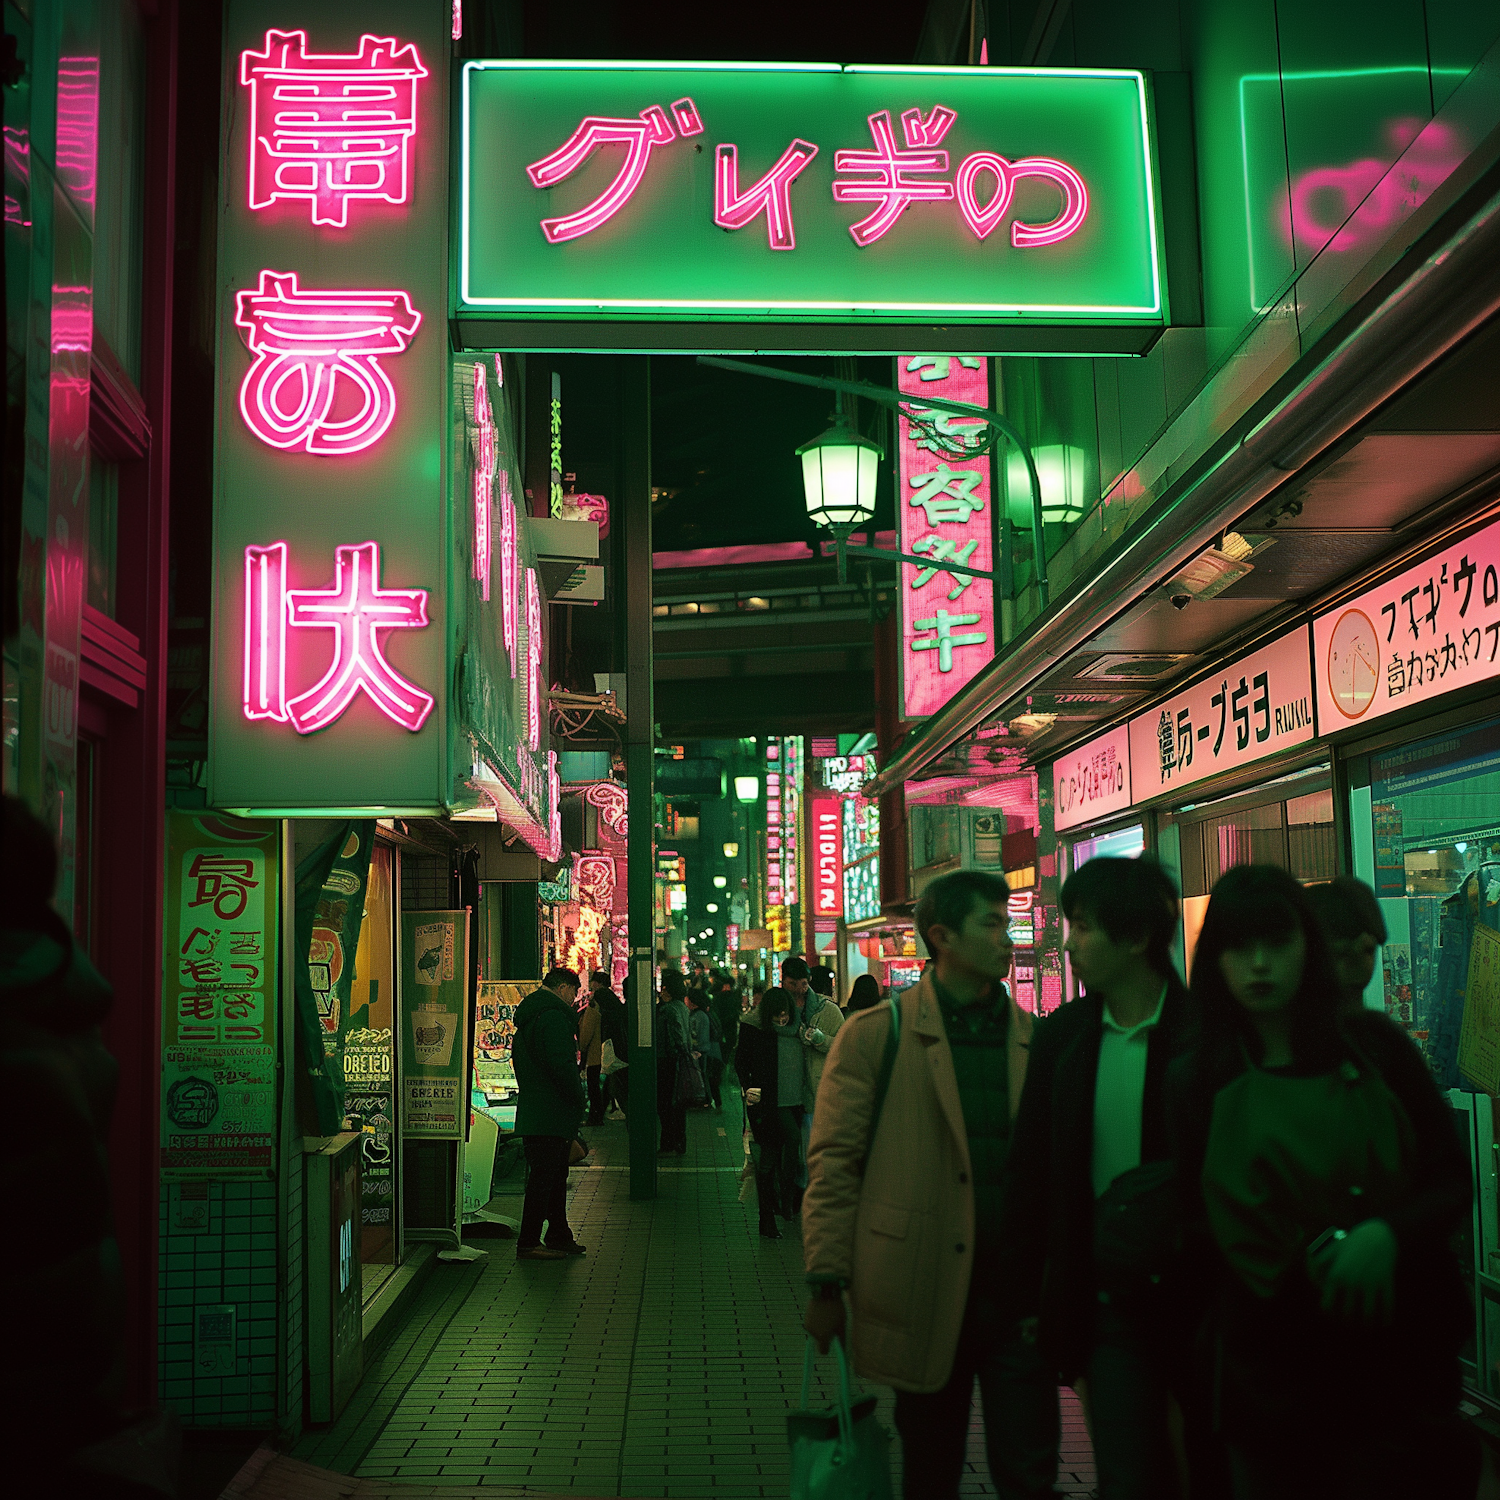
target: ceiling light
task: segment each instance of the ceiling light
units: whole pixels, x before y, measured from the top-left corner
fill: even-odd
[[[716,903],[706,903],[705,910],[711,914],[715,914],[718,912],[719,908]]]
[[[739,852],[739,846],[737,842],[725,842],[722,847],[724,856],[729,859],[733,859],[737,857]]]
[[[753,803],[759,799],[760,785],[758,776],[735,776],[734,781],[735,794],[738,801],[745,804]]]
[[[727,877],[720,875],[713,876],[713,884],[715,888],[722,889],[726,887],[727,883]]]
[[[884,449],[854,432],[839,415],[830,429],[795,451],[801,460],[807,513],[821,527],[853,527],[867,523],[873,515],[879,464]]]

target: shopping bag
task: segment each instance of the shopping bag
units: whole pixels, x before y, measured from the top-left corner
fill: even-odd
[[[815,1349],[811,1339],[807,1341],[800,1407],[787,1418],[791,1465],[790,1500],[892,1500],[888,1433],[875,1417],[876,1396],[870,1394],[851,1402],[849,1368],[842,1342],[835,1337],[831,1348],[839,1371],[839,1397],[833,1409],[812,1410],[808,1406]]]
[[[605,1040],[602,1045],[601,1054],[601,1074],[607,1077],[627,1067],[628,1063],[619,1057],[612,1040]]]
[[[707,1090],[702,1070],[697,1060],[690,1056],[677,1059],[674,1089],[674,1103],[692,1108],[703,1105],[707,1098]]]

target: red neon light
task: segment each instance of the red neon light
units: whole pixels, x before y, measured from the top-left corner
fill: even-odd
[[[598,782],[590,785],[585,792],[585,800],[598,810],[609,831],[621,838],[628,836],[628,800],[626,791],[615,782]]]
[[[473,396],[474,418],[477,430],[477,452],[473,476],[474,534],[474,575],[480,584],[481,598],[487,602],[490,596],[491,547],[490,534],[491,485],[496,471],[496,432],[488,396],[484,363],[476,363],[473,369]]]
[[[660,106],[653,105],[642,111],[638,120],[587,116],[561,146],[548,156],[526,167],[534,186],[545,189],[555,186],[576,172],[601,145],[623,144],[627,151],[619,173],[603,194],[577,213],[540,222],[548,243],[559,243],[585,235],[602,226],[622,208],[638,186],[646,170],[651,150],[675,140],[672,124]]]
[[[1026,158],[1013,163],[993,152],[974,152],[959,166],[955,182],[957,201],[967,224],[979,239],[984,240],[1002,220],[1011,203],[1015,182],[1024,177],[1039,177],[1052,181],[1063,191],[1064,203],[1059,217],[1041,226],[1013,222],[1011,236],[1013,245],[1023,247],[1053,244],[1071,235],[1080,227],[1088,211],[1088,196],[1084,182],[1074,169],[1051,158]],[[995,178],[996,190],[985,205],[979,205],[974,190],[977,177],[986,171]]]
[[[1054,159],[1032,157],[1015,162],[1011,168],[1012,178],[1037,177],[1053,181],[1063,192],[1063,208],[1057,218],[1042,225],[1031,225],[1017,222],[1012,225],[1012,242],[1016,247],[1041,246],[1056,243],[1072,235],[1082,225],[1088,210],[1088,193],[1082,178],[1072,167]]]
[[[286,721],[285,671],[287,618],[285,605],[287,544],[279,541],[264,547],[250,546],[245,551],[245,599],[243,707],[245,718]]]
[[[362,35],[357,54],[309,54],[305,31],[267,31],[263,52],[243,51],[239,81],[250,89],[248,206],[260,211],[279,199],[309,201],[312,223],[346,228],[351,198],[406,204],[409,196],[408,147],[416,132],[416,81],[429,75],[412,43],[400,47],[394,38]]]
[[[374,541],[335,548],[335,580],[328,590],[286,589],[287,543],[247,547],[243,708],[246,717],[290,721],[299,734],[308,734],[334,723],[361,690],[390,718],[413,733],[420,728],[434,705],[434,698],[399,675],[384,658],[377,633],[392,628],[418,628],[427,626],[427,591],[381,589],[379,546]],[[331,666],[314,688],[288,701],[285,695],[286,631],[311,628],[332,629],[336,638]]]
[[[527,686],[527,731],[529,748],[533,751],[539,750],[540,738],[541,614],[540,600],[535,569],[526,568]]]
[[[300,289],[296,272],[261,271],[258,289],[238,292],[236,326],[245,330],[248,348],[256,356],[240,388],[240,409],[245,423],[260,440],[277,449],[302,448],[313,455],[340,456],[371,446],[389,427],[396,413],[396,392],[379,362],[383,356],[403,353],[423,320],[405,291]],[[362,403],[353,416],[335,416],[335,401],[340,381],[353,382]],[[290,408],[282,400],[289,386],[295,401]]]
[[[517,623],[517,573],[518,569],[516,520],[514,504],[510,495],[508,473],[501,471],[501,580],[503,637],[512,679],[517,676],[516,645]]]
[[[672,103],[671,110],[673,117],[682,136],[686,138],[703,133],[704,127],[699,113],[693,100],[688,96]]]
[[[903,128],[909,149],[897,149],[889,110],[867,116],[876,151],[837,150],[834,163],[838,172],[875,173],[873,181],[833,181],[832,192],[836,202],[875,202],[878,206],[865,218],[850,226],[850,235],[862,249],[885,235],[913,202],[951,201],[956,193],[952,182],[916,180],[906,174],[947,171],[949,160],[946,150],[926,149],[941,140],[957,117],[954,111],[937,105],[925,122],[917,109],[903,114]]]
[[[719,144],[716,154],[714,222],[723,228],[733,230],[742,228],[763,212],[766,216],[769,247],[773,250],[793,250],[796,244],[790,199],[790,186],[818,153],[817,145],[795,138],[774,165],[741,195],[738,186],[736,145]]]

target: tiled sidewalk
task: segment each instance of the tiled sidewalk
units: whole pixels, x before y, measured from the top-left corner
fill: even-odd
[[[434,1485],[493,1485],[584,1497],[785,1497],[789,1485],[784,1416],[798,1401],[803,1363],[801,1259],[795,1225],[779,1244],[759,1239],[754,1206],[736,1201],[741,1152],[737,1106],[689,1118],[689,1154],[661,1170],[659,1197],[649,1204],[629,1201],[625,1127],[616,1123],[590,1132],[595,1165],[571,1173],[570,1222],[590,1254],[567,1262],[516,1264],[511,1240],[475,1240],[491,1254],[480,1262],[438,1266],[401,1332],[373,1362],[339,1423],[304,1437],[294,1457],[341,1473]],[[1089,1496],[1094,1476],[1086,1437],[1070,1393],[1065,1393],[1062,1494]],[[984,1463],[976,1413],[964,1496],[993,1495]],[[890,1392],[881,1391],[880,1418],[892,1432]]]

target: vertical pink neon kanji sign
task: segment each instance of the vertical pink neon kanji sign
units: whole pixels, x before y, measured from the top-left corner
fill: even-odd
[[[988,456],[961,461],[936,452],[931,440],[903,414],[899,418],[899,527],[902,552],[931,557],[932,566],[900,565],[900,594],[903,718],[923,718],[937,711],[989,661],[994,651],[994,597],[992,581],[942,571],[944,561],[988,571],[993,569],[991,473]],[[917,405],[922,394],[989,407],[987,362],[979,356],[905,355],[898,358],[898,388]],[[956,415],[930,413],[939,428],[955,436],[978,431],[983,423]]]
[[[365,199],[403,206],[410,200],[410,146],[417,130],[416,99],[418,81],[428,76],[414,45],[365,34],[357,53],[347,54],[308,53],[306,32],[269,30],[262,50],[241,53],[240,81],[249,91],[249,209],[264,210],[278,200],[308,200],[313,224],[346,228],[351,199]]]

